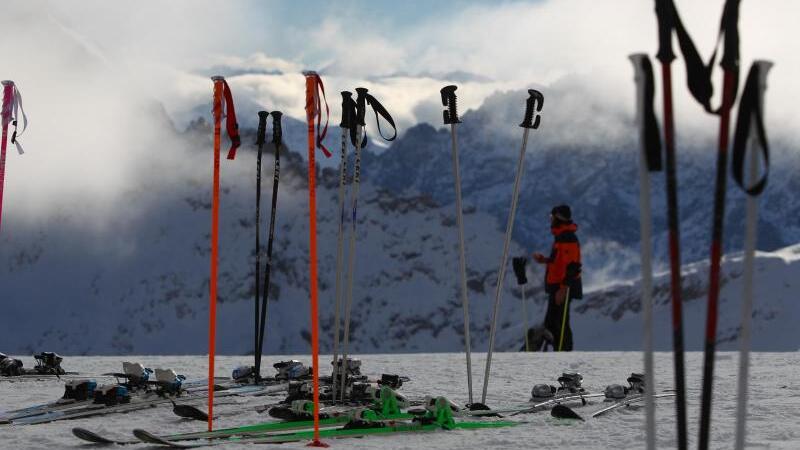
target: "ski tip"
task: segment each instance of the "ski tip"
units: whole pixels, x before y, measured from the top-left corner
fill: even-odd
[[[110,440],[99,435],[93,432],[83,428],[76,427],[71,430],[73,435],[78,438],[84,441],[96,444],[117,444],[117,442]]]
[[[551,410],[551,416],[556,418],[563,419],[571,419],[575,420],[586,421],[573,410],[567,406],[560,404],[556,404]]]
[[[175,404],[173,401],[173,413],[178,416],[184,418],[192,419],[200,421],[207,422],[208,420],[208,415],[204,412],[193,406],[189,405],[179,404]]]

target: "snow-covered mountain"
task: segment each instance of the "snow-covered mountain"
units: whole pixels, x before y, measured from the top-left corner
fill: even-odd
[[[34,224],[5,227],[0,237],[0,283],[3,299],[0,350],[16,354],[40,350],[95,354],[146,353],[177,354],[207,352],[210,175],[204,170],[174,173],[153,163],[152,170],[164,175],[140,182],[118,203],[119,212],[96,230],[82,230],[68,205]],[[352,336],[354,351],[459,351],[463,346],[462,314],[459,297],[449,132],[423,124],[411,128],[387,150],[370,147],[364,156],[359,210]],[[585,257],[586,299],[575,305],[574,325],[577,349],[639,349],[641,329],[636,278],[638,274],[638,216],[635,142],[620,150],[595,143],[587,148],[556,144],[546,135],[540,140],[534,132],[529,148],[511,254],[517,255],[549,249],[548,211],[556,203],[572,204]],[[518,122],[496,104],[519,103],[520,93],[499,94],[480,109],[466,113],[459,128],[473,344],[478,351],[487,347],[491,306],[521,132],[497,130],[497,124]],[[304,123],[286,118],[284,130],[288,148],[283,151],[266,352],[289,353],[307,352],[309,340],[307,202]],[[223,161],[218,351],[243,354],[253,350],[255,149],[245,145],[236,161]],[[755,348],[762,350],[797,350],[800,344],[786,332],[797,317],[793,273],[800,273],[797,246],[762,254],[758,257]],[[684,262],[705,259],[710,221],[713,158],[693,148],[679,155]],[[773,250],[800,241],[799,205],[790,194],[800,186],[790,174],[800,166],[797,156],[775,151],[775,169],[761,208],[759,248]],[[327,165],[321,170],[318,197],[322,351],[330,350],[332,341],[336,232],[338,226],[337,173]],[[732,187],[728,203],[725,262],[720,337],[722,348],[736,347],[740,262],[734,251],[742,240],[744,198]],[[686,331],[688,349],[700,349],[705,287],[705,262],[685,265]],[[520,290],[508,276],[501,309],[498,349],[516,349],[522,339]],[[210,166],[210,129],[201,120],[176,137],[198,149],[186,164]],[[662,270],[666,263],[662,177],[654,177],[655,251]],[[657,348],[670,348],[667,278],[657,278]],[[544,299],[537,267],[527,288],[532,323],[543,318]],[[264,157],[262,229],[268,224],[272,152]],[[334,128],[327,142],[336,149],[338,129]],[[244,142],[253,142],[252,132],[245,132]]]

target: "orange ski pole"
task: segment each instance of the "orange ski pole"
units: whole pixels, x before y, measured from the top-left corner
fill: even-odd
[[[313,410],[314,434],[313,439],[309,446],[318,447],[327,447],[329,446],[320,440],[319,429],[319,370],[318,301],[317,258],[315,172],[316,171],[315,150],[318,147],[322,149],[326,156],[331,156],[322,143],[327,131],[327,115],[329,114],[327,102],[325,100],[326,116],[326,123],[320,134],[320,124],[322,115],[321,106],[325,94],[322,80],[316,72],[306,70],[304,74],[306,82],[306,104],[308,139],[308,177],[309,199],[309,225],[310,297],[311,330],[313,387]]]
[[[223,115],[223,108],[226,108],[226,128],[232,143],[227,159],[234,159],[236,151],[240,143],[234,107],[229,87],[223,77],[215,75],[212,79],[214,83],[213,105],[214,141],[212,203],[211,250],[210,277],[209,285],[210,291],[209,320],[209,361],[208,384],[208,430],[213,431],[213,416],[215,357],[216,312],[217,292],[219,222],[220,161],[221,131],[221,122]]]

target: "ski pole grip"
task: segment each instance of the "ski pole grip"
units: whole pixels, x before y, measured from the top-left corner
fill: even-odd
[[[262,145],[265,143],[266,129],[266,123],[269,112],[265,111],[259,111],[258,114],[259,119],[257,132],[257,136],[256,145]]]
[[[283,113],[279,111],[272,112],[273,122],[273,137],[272,141],[276,146],[280,146],[282,143],[282,126],[281,121]]]
[[[356,88],[357,95],[356,102],[356,125],[366,126],[365,125],[366,100],[368,89],[364,88]]]
[[[457,100],[455,92],[458,87],[454,85],[448,85],[440,90],[441,93],[442,105],[447,108],[443,111],[443,121],[445,125],[450,124],[461,123],[457,113]]]
[[[522,127],[532,129],[538,129],[541,119],[539,112],[541,112],[543,105],[543,96],[539,91],[532,89],[528,89],[529,97],[526,101],[526,109],[523,121],[519,126]]]
[[[355,117],[356,103],[352,97],[352,93],[348,91],[341,91],[342,101],[342,116],[341,120],[340,127],[350,129],[354,127],[355,123]]]

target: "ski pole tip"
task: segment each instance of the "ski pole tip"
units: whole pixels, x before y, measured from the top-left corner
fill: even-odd
[[[306,446],[309,447],[326,448],[331,447],[326,443],[318,439],[314,439],[314,440],[307,444]]]

